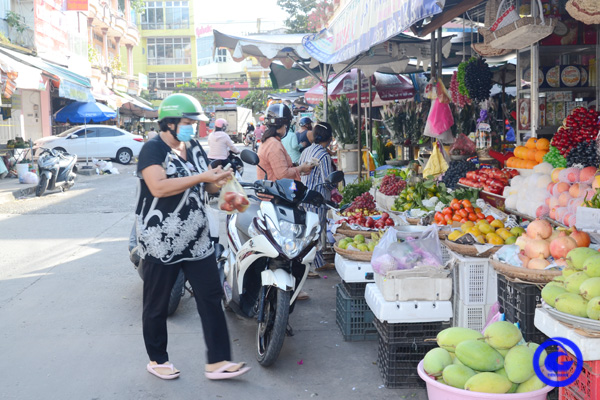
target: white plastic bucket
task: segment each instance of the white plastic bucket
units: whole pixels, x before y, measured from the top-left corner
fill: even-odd
[[[20,183],[25,183],[24,178],[27,172],[29,172],[29,164],[27,163],[18,163],[20,164],[16,164],[17,175]]]
[[[425,381],[429,400],[462,400],[466,399],[483,400],[547,400],[547,393],[554,389],[551,385],[536,391],[521,393],[498,394],[475,392],[460,389],[444,384],[438,382],[425,373],[423,366],[423,360],[418,364],[418,375]]]

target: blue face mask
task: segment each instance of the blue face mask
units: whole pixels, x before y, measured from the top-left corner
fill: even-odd
[[[186,142],[190,141],[193,136],[195,136],[195,125],[180,125],[179,127],[179,131],[177,134],[177,139],[182,142]]]

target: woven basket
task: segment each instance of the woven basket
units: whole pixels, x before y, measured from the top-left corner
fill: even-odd
[[[351,250],[342,249],[338,247],[336,242],[334,245],[334,251],[344,257],[351,260],[358,261],[370,262],[373,254],[373,252],[363,252]]]
[[[440,240],[446,240],[448,235],[453,231],[450,230],[438,230],[438,236]]]
[[[413,218],[407,217],[406,220],[410,225],[419,225],[421,222],[421,218]]]
[[[464,256],[469,257],[484,258],[488,258],[501,248],[502,246],[498,245],[491,248],[487,250],[482,253],[478,253],[476,248],[472,245],[465,245],[456,243],[447,239],[443,242],[450,250]]]
[[[349,237],[353,237],[358,234],[361,234],[365,236],[365,238],[370,238],[373,231],[365,230],[356,230],[349,228],[347,224],[344,223],[337,228],[336,233],[338,233]]]
[[[498,49],[502,49],[519,50],[529,46],[552,34],[557,22],[555,18],[547,19],[544,18],[542,9],[541,1],[537,0],[540,17],[527,17],[515,19],[513,18],[516,12],[508,11],[509,16],[504,18],[510,23],[504,24],[493,25],[488,29],[482,29],[481,32],[484,37],[484,41],[492,47]],[[502,0],[497,11],[496,22],[505,16],[510,7],[507,7],[507,0]],[[495,27],[497,29],[491,30]]]
[[[600,24],[600,2],[597,0],[569,0],[566,5],[566,9],[571,16],[575,19],[580,21],[588,25]]]
[[[507,277],[520,282],[525,283],[545,284],[553,280],[554,277],[562,275],[562,272],[557,270],[538,270],[518,267],[504,263],[490,258],[490,263],[497,272]]]
[[[496,16],[498,12],[498,8],[500,0],[488,0],[485,10],[484,27],[483,29],[479,29],[479,33],[484,39],[484,43],[473,43],[471,46],[478,54],[484,57],[497,57],[505,55],[511,52],[513,50],[505,49],[496,49],[490,46],[486,39],[486,32],[496,20]]]

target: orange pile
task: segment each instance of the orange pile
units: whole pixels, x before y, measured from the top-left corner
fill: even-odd
[[[539,139],[531,138],[526,142],[525,146],[517,146],[514,151],[514,157],[509,158],[506,163],[507,168],[512,168],[531,169],[539,163],[543,162],[543,158],[548,151],[550,144],[549,140],[544,138]]]

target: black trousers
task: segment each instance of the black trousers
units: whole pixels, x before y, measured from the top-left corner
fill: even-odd
[[[193,290],[202,325],[207,355],[207,363],[211,364],[226,360],[231,360],[231,351],[227,326],[221,303],[221,299],[223,295],[215,256],[214,253],[207,258],[196,261],[188,261],[170,265],[157,264],[143,260],[143,313],[142,317],[144,341],[150,360],[161,364],[169,360],[167,349],[168,336],[167,331],[167,316],[170,294],[179,272],[182,269]]]

